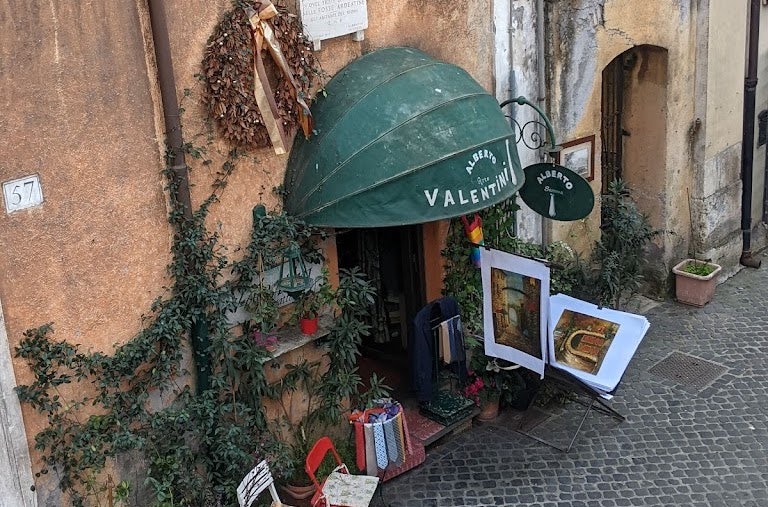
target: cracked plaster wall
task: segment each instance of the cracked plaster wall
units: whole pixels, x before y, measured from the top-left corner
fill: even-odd
[[[597,197],[600,192],[600,142],[602,69],[617,56],[635,46],[650,45],[666,49],[668,53],[668,76],[666,106],[666,147],[657,155],[664,168],[661,226],[674,234],[665,234],[659,245],[665,266],[688,255],[693,242],[700,241],[699,249],[710,253],[714,258],[733,263],[739,234],[740,201],[739,156],[734,156],[731,145],[740,145],[744,47],[746,24],[745,6],[728,2],[704,2],[689,0],[662,0],[654,2],[639,2],[631,0],[571,0],[548,4],[549,60],[548,77],[556,127],[565,140],[596,134],[595,178],[591,185]],[[587,219],[574,223],[553,225],[554,237],[571,240],[584,252],[599,235],[599,206],[598,202],[595,209]],[[692,197],[695,227],[691,234],[687,193]],[[658,144],[649,143],[647,150],[658,149]],[[701,119],[701,125],[694,124],[696,117]]]
[[[499,103],[522,95],[545,110],[544,97],[539,92],[538,72],[537,68],[539,55],[536,37],[538,19],[536,13],[537,0],[502,0],[494,2],[493,6],[495,39],[495,64],[494,69],[496,97]],[[517,235],[523,238],[541,242],[541,217],[529,209],[522,200],[517,199],[522,211],[517,216]],[[522,126],[533,120],[539,120],[538,114],[532,107],[512,105],[504,109]],[[523,168],[541,161],[539,152],[526,147],[525,142],[518,142],[517,147]],[[523,135],[531,145],[530,136],[536,131],[530,123]]]

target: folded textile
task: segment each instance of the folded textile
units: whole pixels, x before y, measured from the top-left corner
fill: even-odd
[[[383,423],[374,423],[370,425],[373,427],[375,451],[376,453],[376,462],[379,469],[386,469],[389,462],[386,443],[383,426]]]
[[[446,321],[440,324],[439,330],[439,334],[440,348],[442,357],[445,364],[450,364],[452,361],[451,338],[449,330],[449,323]]]
[[[366,449],[365,440],[364,429],[363,425],[359,423],[355,423],[354,426],[355,437],[356,457],[356,464],[360,472],[366,469]]]

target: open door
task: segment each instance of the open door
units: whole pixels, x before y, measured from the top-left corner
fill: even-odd
[[[362,349],[364,358],[360,366],[364,380],[373,371],[380,377],[386,377],[386,383],[397,390],[407,390],[409,377],[407,356],[408,335],[414,316],[425,303],[425,293],[422,226],[418,224],[396,227],[361,229],[352,229],[340,232],[336,237],[340,269],[357,266],[365,272],[377,291],[377,297],[369,310],[371,330],[371,335],[363,338]]]

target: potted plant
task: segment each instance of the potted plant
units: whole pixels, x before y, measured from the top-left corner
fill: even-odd
[[[257,285],[253,286],[246,302],[245,307],[251,318],[246,323],[245,331],[249,333],[257,344],[267,349],[276,346],[276,337],[270,334],[275,328],[279,320],[280,313],[274,289],[269,285],[260,281]]]
[[[500,394],[494,385],[487,384],[483,377],[474,371],[470,371],[468,383],[463,392],[464,396],[474,401],[477,406],[481,409],[478,419],[482,421],[486,421],[494,419],[498,416],[499,410]]]
[[[314,281],[311,287],[296,298],[293,312],[299,323],[301,332],[308,335],[314,334],[318,328],[318,320],[320,312],[334,300],[334,293],[328,279],[328,271],[325,266],[320,275]]]
[[[671,269],[675,275],[675,289],[677,301],[686,304],[699,307],[706,305],[714,295],[718,275],[722,268],[716,263],[689,258],[682,261]]]
[[[519,366],[507,361],[485,355],[481,341],[469,336],[467,340],[471,351],[469,376],[468,383],[463,392],[466,397],[473,400],[481,409],[478,420],[493,420],[497,415],[501,405],[511,406],[515,408],[527,408],[522,406],[523,399],[530,401],[530,396],[526,390],[526,384]]]

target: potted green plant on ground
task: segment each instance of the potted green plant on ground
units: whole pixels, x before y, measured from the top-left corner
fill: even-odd
[[[712,262],[688,258],[682,261],[671,269],[675,275],[675,291],[677,301],[686,304],[699,307],[706,305],[711,300],[714,295],[718,275],[722,269],[720,265]]]

